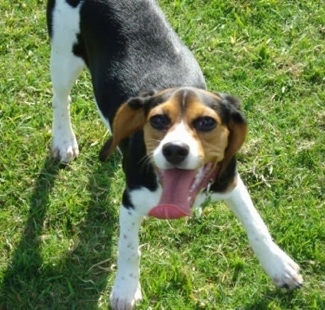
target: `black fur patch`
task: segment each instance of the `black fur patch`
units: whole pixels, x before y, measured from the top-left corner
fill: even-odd
[[[82,38],[79,32],[76,36],[77,38],[77,43],[74,44],[72,50],[73,54],[78,57],[81,57],[83,59],[87,66],[88,66],[88,62],[87,53],[85,52],[84,45],[82,41]]]
[[[130,208],[134,209],[134,205],[132,203],[127,190],[126,188],[123,193],[122,199],[122,203],[125,208],[130,209]]]
[[[66,0],[67,3],[74,8],[76,7],[80,4],[81,0]]]
[[[52,37],[53,33],[53,27],[52,23],[53,19],[52,17],[53,11],[55,4],[55,0],[49,0],[47,3],[47,12],[46,10],[47,18],[47,25],[49,36]]]

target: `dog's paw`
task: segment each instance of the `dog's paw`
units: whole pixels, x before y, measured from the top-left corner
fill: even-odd
[[[125,285],[127,286],[115,288],[115,285],[114,287],[110,297],[110,304],[112,309],[117,310],[131,310],[133,309],[136,302],[141,300],[143,298],[142,297],[140,285],[139,283],[137,287],[135,290],[130,287],[132,286]]]
[[[274,283],[277,287],[289,289],[293,289],[301,287],[303,283],[303,279],[300,273],[300,268],[285,252],[280,249],[278,249],[273,257],[270,262],[269,267],[269,273]]]
[[[78,146],[77,141],[74,134],[72,133],[67,135],[67,134],[63,135],[62,132],[60,136],[60,134],[55,134],[53,139],[52,148],[52,157],[57,159],[61,161],[62,162],[67,163],[78,157],[79,153],[79,149]]]

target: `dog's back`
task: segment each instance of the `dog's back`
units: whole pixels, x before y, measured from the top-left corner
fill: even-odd
[[[178,86],[193,86],[201,88],[205,88],[204,78],[200,68],[192,54],[180,40],[169,25],[160,9],[153,0],[108,0],[104,1],[94,0],[77,1],[59,0],[50,0],[48,7],[48,21],[49,30],[52,40],[52,49],[56,43],[69,35],[73,42],[68,42],[65,48],[69,49],[86,64],[90,71],[96,99],[99,108],[105,119],[111,122],[119,105],[129,98],[137,95],[141,92],[151,90],[158,90]],[[68,10],[63,8],[69,6]]]

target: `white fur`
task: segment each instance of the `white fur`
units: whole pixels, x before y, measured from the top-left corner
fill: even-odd
[[[185,160],[180,164],[179,163],[178,168],[183,169],[196,169],[202,166],[203,158],[202,154],[199,153],[199,148],[197,140],[192,136],[191,137],[190,132],[186,124],[183,121],[178,124],[171,130],[166,135],[160,142],[158,146],[153,153],[153,159],[158,168],[163,170],[168,169],[175,166],[168,162],[163,154],[162,150],[164,145],[168,143],[178,142],[180,141],[185,144],[189,145],[189,153]]]
[[[73,85],[85,65],[83,61],[80,57],[76,57],[72,52],[73,44],[77,41],[76,36],[79,31],[79,7],[73,8],[63,0],[57,0],[55,6],[53,13],[53,35],[51,39],[51,57],[50,64],[53,93],[53,133],[52,152],[53,156],[59,158],[64,162],[68,162],[77,157],[79,153],[77,141],[71,125],[69,106],[70,102],[70,92]]]
[[[302,283],[302,278],[299,272],[299,266],[283,251],[274,242],[266,226],[254,206],[247,190],[239,175],[237,181],[237,185],[235,189],[227,195],[225,199],[227,203],[237,217],[243,225],[247,233],[249,241],[263,268],[277,286],[280,287],[286,286],[288,288],[292,289],[298,286]]]
[[[144,216],[146,216],[151,208],[158,203],[161,195],[161,188],[153,192],[145,188],[140,188],[142,189],[132,191],[130,194],[131,201],[136,205],[136,209],[128,209],[124,206],[121,207],[120,212],[120,228],[118,248],[118,270],[110,298],[112,308],[120,310],[123,309],[132,309],[135,302],[142,298],[139,278],[140,270],[139,266],[140,262],[140,255],[138,235],[141,222]]]
[[[259,214],[254,207],[246,187],[238,174],[236,187],[230,192],[224,194],[212,193],[208,194],[213,201],[225,200],[234,213],[243,225],[247,233],[249,241],[262,266],[266,272],[271,278],[277,287],[285,287],[292,289],[301,285],[303,281],[302,277],[299,272],[299,266],[282,250],[273,241],[268,230]],[[135,209],[127,209],[122,205],[120,216],[120,229],[118,269],[116,278],[111,296],[111,304],[114,309],[132,309],[135,302],[141,298],[139,279],[139,268],[140,252],[136,250],[139,246],[138,231],[142,218],[159,199],[161,188],[156,192],[151,192],[146,189],[141,189],[131,192],[131,198],[135,205]],[[202,203],[206,198],[207,194],[199,194],[195,202],[195,205]]]
[[[140,274],[140,270],[139,266],[140,262],[140,255],[138,233],[143,216],[134,210],[122,206],[120,212],[120,230],[118,248],[119,248],[118,259],[118,270],[110,298],[112,309],[125,310],[132,309],[135,302],[142,299],[141,290],[139,279]]]

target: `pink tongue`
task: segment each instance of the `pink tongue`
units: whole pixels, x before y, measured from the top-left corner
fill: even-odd
[[[189,195],[189,191],[194,179],[196,174],[196,170],[168,169],[163,172],[162,177],[162,186],[163,190],[161,199],[158,205],[151,209],[148,215],[151,216],[162,219],[176,219],[182,217],[191,215],[191,207],[188,200]]]

